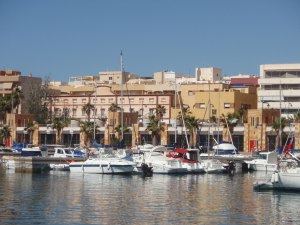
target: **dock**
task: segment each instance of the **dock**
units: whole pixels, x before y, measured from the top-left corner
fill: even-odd
[[[14,166],[15,172],[36,173],[44,172],[48,172],[50,169],[50,164],[64,164],[69,163],[72,161],[78,161],[76,162],[87,160],[84,158],[72,158],[52,157],[25,157],[13,155],[4,155],[3,157],[2,155],[2,160],[5,164],[8,161],[12,161],[14,162]]]

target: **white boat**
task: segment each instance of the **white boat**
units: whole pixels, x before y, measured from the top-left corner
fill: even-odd
[[[65,163],[55,164],[50,164],[50,168],[54,170],[67,171],[71,170],[69,168],[70,159],[74,158],[74,155],[70,148],[54,148],[54,152],[55,150],[53,157],[60,158],[62,158],[62,161]]]
[[[190,149],[180,148],[176,148],[172,151],[168,152],[167,157],[176,159],[181,160],[182,167],[187,169],[187,172],[190,173],[204,173],[205,171],[203,166],[202,163],[199,162],[199,149]]]
[[[133,159],[137,164],[137,170],[140,171],[140,166],[144,163],[146,164],[153,169],[153,173],[166,174],[176,174],[187,173],[187,168],[182,166],[181,160],[167,157],[166,155],[167,149],[165,146],[153,146],[152,150],[150,148],[138,155],[134,155]]]
[[[131,174],[136,166],[136,163],[131,161],[120,158],[115,156],[111,154],[107,154],[105,155],[101,155],[97,158],[90,158],[83,162],[72,162],[69,164],[70,172],[86,173],[105,174]]]
[[[254,189],[259,190],[266,190],[270,189],[275,190],[295,190],[300,191],[300,170],[299,163],[300,161],[293,154],[289,153],[292,157],[292,159],[285,160],[280,162],[278,166],[279,169],[275,171],[274,172],[271,177],[272,178],[265,181],[256,181],[254,184]]]
[[[222,162],[218,160],[214,159],[204,159],[206,160],[202,160],[201,163],[203,166],[204,171],[207,173],[222,173],[226,172],[226,168],[224,167]]]
[[[278,161],[276,152],[260,152],[257,159],[254,159],[249,161],[245,161],[245,162],[248,166],[249,171],[250,170],[259,171],[274,172],[277,168],[277,161]]]

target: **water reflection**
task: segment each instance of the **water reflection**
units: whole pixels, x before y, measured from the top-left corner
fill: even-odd
[[[299,224],[300,195],[293,193],[259,192],[253,192],[252,185],[255,178],[261,175],[257,173],[238,174],[232,177],[225,175],[193,175],[177,176],[155,175],[153,177],[144,179],[139,176],[113,176],[109,175],[77,174],[58,172],[47,174],[31,174],[9,173],[0,169],[0,224],[8,223],[13,224],[35,223],[50,224],[283,224]]]

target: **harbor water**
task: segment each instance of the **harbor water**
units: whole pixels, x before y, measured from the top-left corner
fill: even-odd
[[[13,173],[0,168],[0,224],[141,224],[269,224],[300,224],[300,194],[291,192],[254,192],[252,186],[254,179],[265,174],[251,173],[238,173],[233,176],[212,174],[172,176],[168,175],[155,175],[149,178],[143,178],[138,175],[127,176],[113,175],[81,174],[74,174],[66,172],[52,172],[45,174]]]

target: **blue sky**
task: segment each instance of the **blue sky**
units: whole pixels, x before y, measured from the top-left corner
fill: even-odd
[[[279,1],[275,0],[254,0],[248,1],[234,0],[180,0],[162,0],[158,1],[134,0],[112,0],[108,1],[84,0],[53,0],[49,1],[37,0],[18,1],[14,0],[0,0],[0,69],[18,69],[24,74],[31,73],[35,76],[49,76],[53,79],[60,80],[66,80],[70,75],[95,74],[104,70],[116,70],[120,68],[119,57],[120,49],[123,49],[125,69],[144,76],[152,75],[156,71],[169,69],[177,72],[194,74],[195,67],[201,67],[214,66],[222,68],[224,74],[259,74],[259,64],[276,63],[295,63],[300,62],[300,1],[296,0]]]

